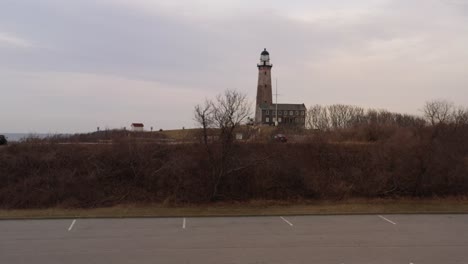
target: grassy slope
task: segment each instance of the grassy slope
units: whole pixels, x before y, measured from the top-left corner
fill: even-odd
[[[177,141],[184,140],[192,139],[194,134],[195,134],[201,129],[177,129],[175,130],[166,130],[159,133],[161,133],[166,136],[170,139],[177,140]]]
[[[468,199],[434,199],[432,200],[356,200],[344,202],[318,202],[288,203],[280,204],[273,202],[267,202],[261,201],[239,204],[219,204],[200,206],[164,206],[159,204],[153,205],[123,205],[106,208],[84,209],[65,209],[61,208],[39,209],[11,210],[0,210],[0,219],[45,218],[75,218],[98,217],[183,217],[219,216],[288,215],[353,214],[386,214],[429,213],[468,213]]]

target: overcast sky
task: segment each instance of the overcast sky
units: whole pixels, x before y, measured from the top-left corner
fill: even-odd
[[[129,127],[131,122],[142,122],[148,127],[168,129],[195,126],[192,118],[194,105],[227,89],[236,89],[248,94],[251,102],[255,101],[257,74],[256,64],[263,48],[269,49],[273,66],[273,79],[279,79],[279,102],[287,103],[324,104],[344,103],[418,115],[425,101],[439,97],[468,107],[468,0],[305,0],[293,1],[271,0],[75,0],[0,0],[0,132],[84,132],[102,128]]]

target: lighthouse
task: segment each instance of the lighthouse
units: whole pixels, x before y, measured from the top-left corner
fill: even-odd
[[[256,123],[262,123],[262,108],[269,108],[273,104],[272,99],[272,89],[271,70],[273,65],[270,62],[270,58],[269,53],[265,48],[263,52],[261,52],[260,61],[257,65],[259,71],[258,74],[257,97],[256,98],[256,108],[255,119]]]
[[[267,125],[271,126],[275,125],[280,126],[290,126],[305,127],[305,121],[307,109],[304,104],[278,103],[273,104],[272,97],[272,83],[271,70],[273,65],[270,62],[270,53],[265,49],[261,52],[260,61],[257,65],[258,69],[258,79],[256,103],[255,114],[255,125]]]

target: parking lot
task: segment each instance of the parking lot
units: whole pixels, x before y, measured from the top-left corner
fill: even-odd
[[[468,215],[347,215],[345,216],[297,216],[182,218],[81,219],[45,220],[0,220],[0,263],[177,263],[290,263],[415,263],[468,263]]]

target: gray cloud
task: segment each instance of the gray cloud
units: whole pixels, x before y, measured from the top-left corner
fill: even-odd
[[[1,129],[11,131],[85,131],[94,129],[96,125],[115,127],[122,126],[138,119],[163,128],[174,128],[193,125],[191,118],[191,108],[206,96],[211,96],[228,88],[241,89],[254,99],[257,74],[255,65],[261,50],[265,47],[271,51],[275,77],[279,78],[281,101],[311,104],[346,103],[416,113],[425,100],[441,97],[463,104],[468,104],[466,67],[468,63],[468,24],[466,20],[466,4],[461,1],[428,0],[423,3],[414,1],[344,1],[300,1],[288,5],[281,1],[180,1],[168,3],[142,0],[128,1],[62,1],[44,0],[40,1],[8,1],[0,11],[0,89],[11,97],[10,101],[0,106],[4,125]],[[158,106],[171,107],[169,113]],[[43,122],[34,123],[37,115]]]

